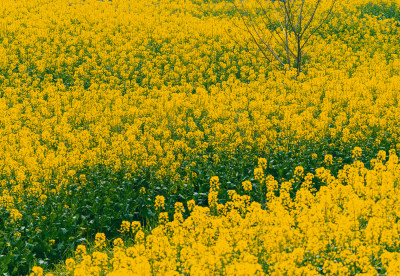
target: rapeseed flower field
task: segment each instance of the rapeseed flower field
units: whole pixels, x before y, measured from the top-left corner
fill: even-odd
[[[328,21],[313,36],[305,50],[303,71],[298,75],[292,70],[278,70],[274,61],[267,63],[247,34],[239,28],[241,21],[231,0],[18,0],[2,0],[0,6],[0,270],[3,275],[277,275],[396,275],[400,270],[400,166],[398,159],[400,148],[399,92],[400,82],[400,0],[340,0]],[[248,0],[257,20],[262,16],[254,0]]]

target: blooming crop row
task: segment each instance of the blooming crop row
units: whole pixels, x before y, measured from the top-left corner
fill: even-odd
[[[73,257],[66,260],[66,264],[62,270],[73,275],[147,275],[318,275],[353,275],[357,274],[370,275],[394,275],[399,272],[400,226],[399,191],[400,169],[397,155],[392,150],[387,161],[385,152],[381,151],[374,161],[373,169],[367,169],[362,162],[356,161],[340,170],[336,178],[330,171],[322,167],[317,170],[316,175],[299,173],[292,179],[282,184],[280,191],[272,190],[265,209],[258,202],[252,201],[249,195],[251,188],[241,195],[231,189],[230,200],[224,204],[218,202],[218,177],[212,177],[210,184],[210,200],[212,192],[216,192],[215,201],[210,202],[209,207],[196,206],[194,202],[187,202],[187,211],[180,202],[175,204],[175,213],[170,221],[167,213],[159,212],[159,225],[145,235],[139,223],[124,221],[121,227],[125,240],[118,238],[108,242],[102,233],[96,234],[96,243],[89,253],[84,245],[78,246]],[[254,186],[264,185],[269,189],[276,180],[270,176],[261,177]],[[313,192],[310,185],[314,176],[325,184],[319,191]],[[294,198],[290,196],[295,182],[301,182],[301,187]],[[30,275],[41,275],[42,271],[37,267],[37,272]],[[254,171],[263,172],[262,165]],[[182,218],[185,212],[189,213],[187,219]]]
[[[306,50],[304,71],[297,79],[294,72],[277,71],[260,56],[245,33],[236,27],[241,22],[230,1],[169,0],[151,1],[137,0],[87,1],[57,0],[4,0],[0,8],[0,273],[25,274],[35,265],[49,267],[66,258],[76,246],[93,241],[96,233],[104,233],[108,239],[117,238],[122,221],[140,221],[146,228],[156,224],[161,206],[171,215],[175,203],[193,201],[204,207],[218,200],[223,205],[231,199],[228,191],[246,192],[266,174],[274,177],[277,190],[287,189],[287,181],[300,172],[296,167],[302,167],[304,171],[316,174],[318,168],[324,167],[336,175],[343,166],[352,162],[353,147],[363,148],[363,154],[356,157],[370,168],[369,161],[381,150],[400,149],[400,134],[398,96],[400,62],[398,42],[398,1],[384,0],[377,4],[367,0],[341,1],[329,23],[319,30]],[[251,190],[252,200],[266,206],[267,187],[262,185]],[[210,191],[207,183],[217,174],[220,179],[219,189]],[[324,182],[314,180],[309,188],[319,190]],[[260,159],[263,171],[252,174]],[[302,187],[293,183],[293,194]],[[158,205],[154,206],[157,195]]]

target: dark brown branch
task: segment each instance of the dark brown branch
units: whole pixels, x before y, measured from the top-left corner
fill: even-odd
[[[302,49],[305,46],[308,41],[317,30],[324,24],[325,24],[332,12],[335,4],[337,1],[338,0],[333,0],[332,4],[330,8],[325,17],[320,24],[320,25],[313,30],[308,37],[303,43],[301,47]]]
[[[234,3],[235,9],[239,12],[240,18],[244,25],[244,28],[234,25],[249,34],[252,40],[256,45],[266,60],[271,62],[272,57],[279,63],[274,63],[275,67],[289,65],[287,66],[290,71],[292,66],[291,57],[294,57],[293,67],[295,67],[298,76],[302,70],[303,56],[305,52],[304,48],[307,44],[312,36],[327,22],[338,0],[331,0],[332,4],[327,11],[326,15],[324,15],[325,11],[319,12],[322,1],[316,0],[309,4],[304,0],[272,0],[271,6],[265,8],[261,0],[255,0],[262,12],[261,19],[247,10],[242,0],[240,0],[242,11],[240,11],[238,5]],[[269,13],[274,10],[277,21],[273,20],[273,16]],[[280,24],[283,34],[280,32],[279,25],[277,27],[276,22]],[[286,55],[287,60],[280,58]],[[316,21],[316,27],[314,27],[314,21]],[[236,40],[232,38],[237,44],[239,44]],[[317,20],[317,18],[323,17]]]
[[[302,17],[303,9],[305,2],[305,0],[302,0],[301,9],[300,7],[298,22],[296,29],[297,27],[299,31],[300,34],[301,32],[302,28],[301,30]]]
[[[287,3],[286,0],[283,4],[286,16],[287,16],[289,25],[294,34],[296,38],[296,41],[299,35],[295,28],[294,27],[294,22],[291,21],[293,21],[290,16],[292,14],[291,11],[292,7],[290,5],[290,1],[288,5],[285,4]]]
[[[282,29],[285,33],[285,36],[286,42],[278,32],[277,35],[282,43],[281,46],[283,48],[286,50],[290,51],[290,54],[294,56],[296,55],[291,51],[287,37],[287,33],[285,30],[285,29],[280,21],[279,17],[278,20],[280,24]],[[265,9],[260,0],[256,0],[260,7],[263,13],[267,19],[270,24],[273,25],[273,21],[272,20],[269,16]],[[274,40],[278,41],[278,39],[274,36],[272,31],[270,30],[269,30],[267,22],[266,23],[264,19],[263,21],[264,23],[274,39]],[[290,61],[290,58],[289,59]]]
[[[311,16],[309,20],[305,26],[301,34],[299,35],[302,36],[303,36],[306,31],[310,25],[314,18],[316,12],[321,1],[322,0],[318,0]]]
[[[257,41],[256,39],[250,30],[245,21],[245,20],[239,10],[237,6],[235,5],[237,4],[234,4],[237,11],[239,11],[239,14],[242,20],[245,25],[247,31],[250,35],[252,38],[254,42],[260,50],[263,55],[267,60],[271,62],[271,61],[267,55],[266,55],[264,50],[261,46]]]
[[[259,58],[259,56],[257,56],[251,52],[247,45],[245,46],[241,45],[229,32],[225,27],[225,31],[228,36],[233,40],[240,50],[241,47],[245,48],[246,51],[251,55],[256,58]],[[246,31],[246,30],[238,26],[234,23],[233,24],[234,26],[244,31]],[[270,61],[269,59],[266,60]],[[259,49],[258,51],[260,51]]]
[[[284,64],[279,57],[275,52],[269,43],[264,40],[257,31],[257,30],[254,25],[252,17],[248,12],[247,15],[250,19],[250,24],[252,25],[253,29],[258,37],[267,48],[274,57],[280,63],[283,68],[284,66]],[[243,21],[247,29],[249,29],[245,21],[245,20]],[[241,2],[243,9],[245,9],[243,3],[244,2]],[[254,35],[252,34],[251,34],[252,36]],[[256,42],[255,38],[254,39]],[[258,43],[257,44],[258,46]]]

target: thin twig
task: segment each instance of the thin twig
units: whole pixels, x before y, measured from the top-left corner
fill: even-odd
[[[259,39],[260,39],[270,52],[281,65],[283,68],[284,66],[284,64],[279,57],[275,52],[269,43],[264,40],[257,31],[257,30],[254,25],[252,17],[248,12],[247,15],[250,19],[249,21],[253,28],[255,32]],[[249,29],[245,21],[244,20],[245,27]],[[242,1],[241,3],[244,10],[245,8]]]
[[[301,27],[302,17],[303,9],[305,2],[305,0],[302,0],[301,9],[300,7],[298,22],[296,29],[297,27],[299,31],[301,34]]]
[[[242,47],[245,48],[246,51],[254,57],[257,58],[259,58],[259,56],[257,56],[251,52],[249,48],[248,49],[247,45],[245,46],[241,45],[228,31],[225,27],[225,31],[228,36],[235,42],[239,49]],[[242,30],[246,31],[245,29],[241,28],[234,23],[233,24],[234,26]],[[270,61],[269,58],[268,61]],[[260,51],[259,49],[258,51]]]
[[[301,34],[302,37],[310,25],[313,20],[313,19],[318,8],[321,1],[322,0],[318,0],[311,16],[308,22],[304,28]]]
[[[332,4],[324,19],[322,21],[319,26],[314,29],[310,34],[307,39],[306,38],[302,46],[300,47],[303,48],[314,33],[327,21],[333,10],[334,6],[337,1],[338,0],[333,0]]]
[[[271,61],[267,55],[265,54],[264,50],[261,46],[257,41],[256,39],[250,30],[245,21],[242,15],[237,7],[235,3],[234,3],[236,10],[239,11],[239,14],[242,20],[245,25],[247,31],[250,35],[255,43],[259,48],[261,52],[266,59],[271,62]]]
[[[273,63],[276,68],[280,66],[285,67],[285,63],[281,59],[280,55],[285,56],[284,52],[282,52],[282,48],[286,50],[287,65],[291,71],[291,55],[295,59],[293,67],[297,68],[297,76],[302,70],[303,56],[305,53],[304,48],[307,44],[312,36],[325,24],[332,13],[334,7],[338,0],[332,0],[332,4],[328,10],[326,16],[323,16],[324,12],[318,12],[321,5],[321,0],[312,3],[309,9],[305,0],[292,0],[273,0],[272,7],[265,8],[261,0],[256,1],[263,14],[261,20],[250,12],[243,3],[244,1],[240,0],[242,12],[236,3],[233,3],[236,10],[239,14],[245,28],[240,27],[233,23],[233,25],[243,31],[247,32],[267,61],[272,62],[272,56],[279,63]],[[316,20],[317,13],[321,13],[322,21],[316,23],[316,28],[312,23]],[[273,16],[267,11],[273,11],[279,26],[272,20]],[[237,45],[241,45],[228,32],[227,33]],[[284,24],[281,16],[285,15]],[[310,13],[310,17],[306,19],[306,15]],[[281,34],[279,29],[282,29],[284,36]],[[296,49],[292,49],[291,45],[294,45]],[[275,1],[279,1],[277,6]],[[306,23],[303,27],[304,21]],[[253,53],[248,52],[254,56]]]
[[[256,0],[268,21],[272,26],[273,24],[273,22],[266,11],[265,10],[260,0]],[[282,43],[283,46],[282,47],[286,49],[287,43],[287,41],[285,42],[281,35],[278,32],[277,35]],[[278,41],[278,39],[274,36],[272,31],[268,28],[268,26],[267,21],[266,23],[264,19],[263,21],[267,28],[271,33],[272,37],[274,38],[274,40]],[[282,24],[280,20],[277,15],[277,17],[283,32],[284,31],[285,33],[285,29]],[[294,53],[290,50],[292,55],[294,55]]]
[[[284,9],[288,19],[288,22],[296,38],[297,41],[298,34],[295,28],[294,27],[294,21],[293,23],[290,16],[291,14],[291,9],[292,7],[290,5],[290,1],[288,5],[285,4],[288,2],[284,1],[283,3]]]

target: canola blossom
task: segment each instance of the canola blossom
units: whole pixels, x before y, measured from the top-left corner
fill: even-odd
[[[179,219],[182,204],[177,202],[174,217],[169,221],[160,218],[159,225],[144,236],[139,229],[133,240],[127,240],[127,245],[119,238],[114,240],[112,248],[106,252],[100,251],[86,252],[85,246],[78,247],[73,258],[66,260],[66,269],[73,275],[145,275],[316,275],[380,275],[386,273],[394,276],[399,270],[400,227],[399,220],[399,196],[400,166],[397,155],[392,151],[387,162],[376,162],[373,169],[367,169],[362,162],[356,161],[340,170],[336,178],[328,170],[321,167],[322,174],[316,175],[325,184],[318,192],[313,192],[305,185],[300,188],[293,199],[288,195],[293,188],[291,184],[297,180],[290,180],[288,189],[271,198],[264,210],[260,203],[248,200],[247,196],[231,193],[233,199],[223,204],[207,207],[195,206],[185,220]],[[209,190],[213,190],[213,183],[211,179]]]
[[[207,274],[319,274],[394,273],[398,266],[396,193],[398,177],[397,155],[400,150],[399,99],[400,48],[398,43],[400,20],[400,2],[396,0],[340,0],[329,19],[314,35],[305,49],[303,72],[277,70],[274,62],[267,62],[244,30],[231,0],[103,0],[3,0],[0,6],[0,273],[5,275],[82,274],[102,275],[106,273],[194,274],[203,272]],[[253,12],[256,22],[263,22],[256,0],[247,0],[247,7]]]

